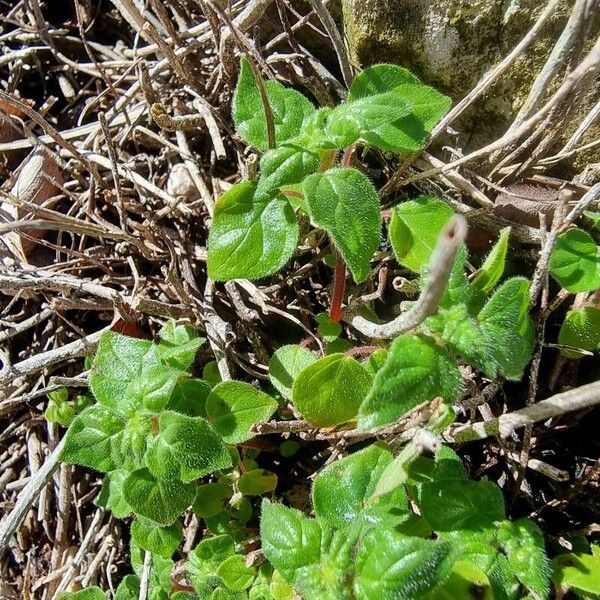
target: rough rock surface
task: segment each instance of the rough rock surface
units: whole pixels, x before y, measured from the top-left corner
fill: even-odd
[[[457,100],[465,96],[485,72],[500,61],[525,36],[547,2],[540,0],[341,0],[345,33],[349,44],[352,60],[363,66],[383,61],[396,63],[407,67],[428,83],[436,86]],[[520,108],[536,75],[546,60],[568,19],[573,3],[565,0],[551,17],[541,33],[509,70],[465,116],[455,124],[464,134],[460,140],[463,146],[474,147],[484,144],[502,133]],[[575,118],[570,120],[573,130],[587,110],[599,100],[600,86],[596,85],[581,102]],[[584,50],[600,31],[600,13],[590,25]],[[586,135],[585,142],[600,136],[600,126]],[[563,71],[555,84],[562,80]]]

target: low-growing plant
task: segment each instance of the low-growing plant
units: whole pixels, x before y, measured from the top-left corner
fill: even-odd
[[[518,277],[503,279],[511,229],[502,230],[494,247],[476,271],[470,268],[466,246],[458,236],[449,257],[435,249],[440,239],[465,227],[447,204],[433,197],[419,197],[392,208],[388,236],[397,262],[413,272],[425,297],[443,259],[449,266],[435,302],[415,325],[379,346],[352,348],[340,323],[345,263],[358,284],[370,276],[370,260],[380,244],[382,221],[378,195],[366,174],[349,166],[354,145],[359,141],[383,151],[406,156],[421,150],[430,131],[449,108],[449,100],[399,67],[380,64],[365,70],[352,82],[347,101],[335,108],[316,109],[306,97],[273,81],[263,82],[244,59],[233,103],[234,120],[240,137],[263,153],[258,180],[236,184],[217,201],[209,236],[208,273],[213,280],[266,277],[284,266],[297,251],[302,213],[329,236],[336,253],[337,309],[316,317],[316,332],[327,344],[320,356],[304,345],[286,345],[274,352],[269,364],[270,392],[240,381],[221,381],[213,361],[204,368],[202,380],[194,376],[194,358],[203,341],[191,327],[166,323],[156,343],[109,332],[103,333],[88,376],[93,399],[70,401],[66,391],[54,394],[47,417],[68,427],[61,459],[106,473],[97,502],[119,518],[131,520],[131,574],[123,578],[114,596],[117,600],[139,599],[143,577],[150,600],[291,600],[299,594],[307,600],[548,599],[552,568],[544,550],[543,535],[532,520],[508,520],[501,489],[492,481],[469,481],[457,453],[440,443],[440,435],[455,419],[453,407],[464,393],[461,369],[467,367],[493,379],[519,380],[532,356],[534,339],[528,279]],[[362,435],[362,448],[319,470],[312,485],[312,515],[277,502],[278,475],[259,466],[260,445],[249,444],[258,428],[288,403],[307,428]],[[551,275],[571,290],[576,270],[567,259],[573,233],[560,235],[551,263]],[[369,445],[367,441],[417,411],[422,425],[399,451],[393,436]],[[191,510],[204,524],[202,539],[186,556],[180,552],[183,538],[182,516]],[[568,570],[571,562],[556,559],[555,585],[588,591]],[[64,599],[105,600],[106,594],[97,588],[62,594]],[[280,446],[280,456],[290,459],[301,445],[288,438]],[[567,317],[576,333],[579,315]],[[339,150],[345,151],[340,166],[334,166]],[[571,335],[564,344],[581,348]],[[359,312],[365,307],[349,306],[348,314]],[[176,566],[173,557],[178,553],[185,562]]]

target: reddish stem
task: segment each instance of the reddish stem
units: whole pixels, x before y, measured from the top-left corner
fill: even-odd
[[[352,144],[345,150],[342,161],[342,167],[349,167],[351,163],[352,156],[354,152],[355,148],[355,144]]]
[[[346,356],[357,356],[361,357],[368,356],[372,354],[381,347],[378,346],[366,346],[362,347],[355,347],[345,352]]]
[[[340,253],[336,249],[335,251],[336,261],[335,266],[333,290],[329,315],[331,320],[338,322],[341,320],[342,314],[342,306],[345,295],[346,275],[346,265]]]

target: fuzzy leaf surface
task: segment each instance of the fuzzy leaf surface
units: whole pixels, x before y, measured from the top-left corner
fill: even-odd
[[[236,381],[225,381],[214,387],[207,400],[206,407],[208,417],[212,425],[221,437],[229,444],[237,444],[245,442],[252,437],[251,431],[254,425],[268,421],[275,411],[278,405],[275,399],[247,383]]]
[[[269,363],[269,375],[271,383],[284,399],[291,400],[293,382],[301,371],[306,367],[316,361],[316,358],[310,350],[298,345],[286,345],[275,351]]]
[[[561,345],[568,346],[571,348],[561,348],[561,353],[568,358],[579,359],[584,355],[583,352],[578,352],[574,349],[579,349],[585,352],[592,352],[596,350],[600,347],[600,309],[591,306],[581,308],[573,309],[567,312],[559,333],[558,342]]]
[[[260,150],[265,150],[269,148],[266,119],[263,101],[251,67],[246,59],[242,59],[240,67],[240,73],[234,94],[232,108],[233,118],[237,132],[246,142]],[[315,112],[315,108],[308,99],[298,92],[286,87],[275,81],[265,81],[265,87],[273,115],[276,146],[300,134],[304,122]]]
[[[365,368],[356,360],[343,354],[333,354],[320,359],[303,369],[297,377],[292,387],[292,401],[297,410],[312,424],[319,427],[330,427],[349,421],[355,417],[359,407],[369,390],[372,382],[372,378]]]
[[[153,521],[137,515],[131,526],[131,534],[136,543],[143,549],[167,558],[171,558],[173,554],[183,540],[183,532],[181,523],[177,520],[171,525],[164,527],[159,526]]]
[[[180,479],[184,482],[189,482],[208,474],[231,466],[231,458],[228,450],[222,439],[209,423],[203,417],[192,417],[171,411],[165,411],[159,415],[158,423],[159,429],[157,434],[149,440],[146,460],[149,468],[153,475],[161,479]]]
[[[129,475],[124,484],[124,497],[135,513],[143,516],[163,526],[171,525],[184,510],[193,503],[195,492],[194,484],[188,484],[175,480],[160,480],[154,477],[150,471],[144,468],[134,471]]]
[[[207,264],[209,275],[214,281],[224,281],[237,278],[255,279],[268,276],[283,267],[291,257],[296,248],[299,232],[298,224],[293,209],[287,200],[281,196],[265,199],[255,197],[255,184],[251,182],[243,182],[235,185],[220,198],[214,207],[213,222],[209,232]]]
[[[358,425],[360,429],[367,430],[393,422],[420,403],[440,397],[447,403],[455,402],[460,396],[462,388],[462,378],[455,362],[446,350],[435,344],[431,337],[420,335],[400,335],[390,346],[386,362],[374,377],[372,386],[359,411]]]
[[[357,283],[364,281],[370,275],[370,261],[380,242],[381,226],[380,206],[377,192],[366,176],[352,168],[334,168],[322,173],[313,174],[304,180],[302,186],[310,215],[315,224],[329,233],[336,247],[341,253]]]

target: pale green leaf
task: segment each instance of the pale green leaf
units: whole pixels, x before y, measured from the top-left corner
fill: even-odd
[[[128,471],[121,469],[117,469],[107,474],[103,482],[100,494],[95,501],[97,505],[102,506],[110,510],[116,518],[123,519],[127,517],[131,514],[132,510],[128,503],[125,500],[123,494],[123,484],[128,475]]]
[[[506,258],[508,250],[508,244],[511,228],[508,227],[501,230],[499,238],[480,268],[475,274],[472,281],[472,289],[474,294],[481,298],[485,298],[493,289],[498,283],[504,272]]]
[[[320,359],[306,367],[299,373],[292,387],[292,401],[295,407],[309,423],[319,427],[331,427],[349,421],[355,417],[359,407],[369,390],[372,380],[371,376],[363,366],[353,358],[340,354],[333,354]]]
[[[308,349],[298,345],[287,345],[278,349],[273,355],[269,363],[269,375],[271,382],[277,391],[287,400],[291,400],[293,382],[301,371],[316,360],[314,354]]]
[[[558,342],[564,348],[561,348],[561,353],[568,358],[579,359],[586,353],[593,352],[600,347],[600,309],[590,306],[586,307],[574,309],[567,312],[559,333]]]
[[[549,271],[551,276],[565,289],[571,292],[581,292],[592,291],[600,288],[600,258],[596,244],[591,236],[585,231],[578,229],[572,229],[558,236],[558,237],[549,262]]]
[[[422,197],[398,205],[393,209],[389,231],[389,235],[393,250],[397,260],[400,264],[416,272],[420,271],[427,263],[436,246],[440,233],[453,215],[452,209],[445,203],[433,197]]]
[[[225,559],[218,567],[215,574],[222,579],[226,587],[234,591],[243,591],[250,587],[255,577],[255,569],[246,566],[244,556],[237,554]]]

